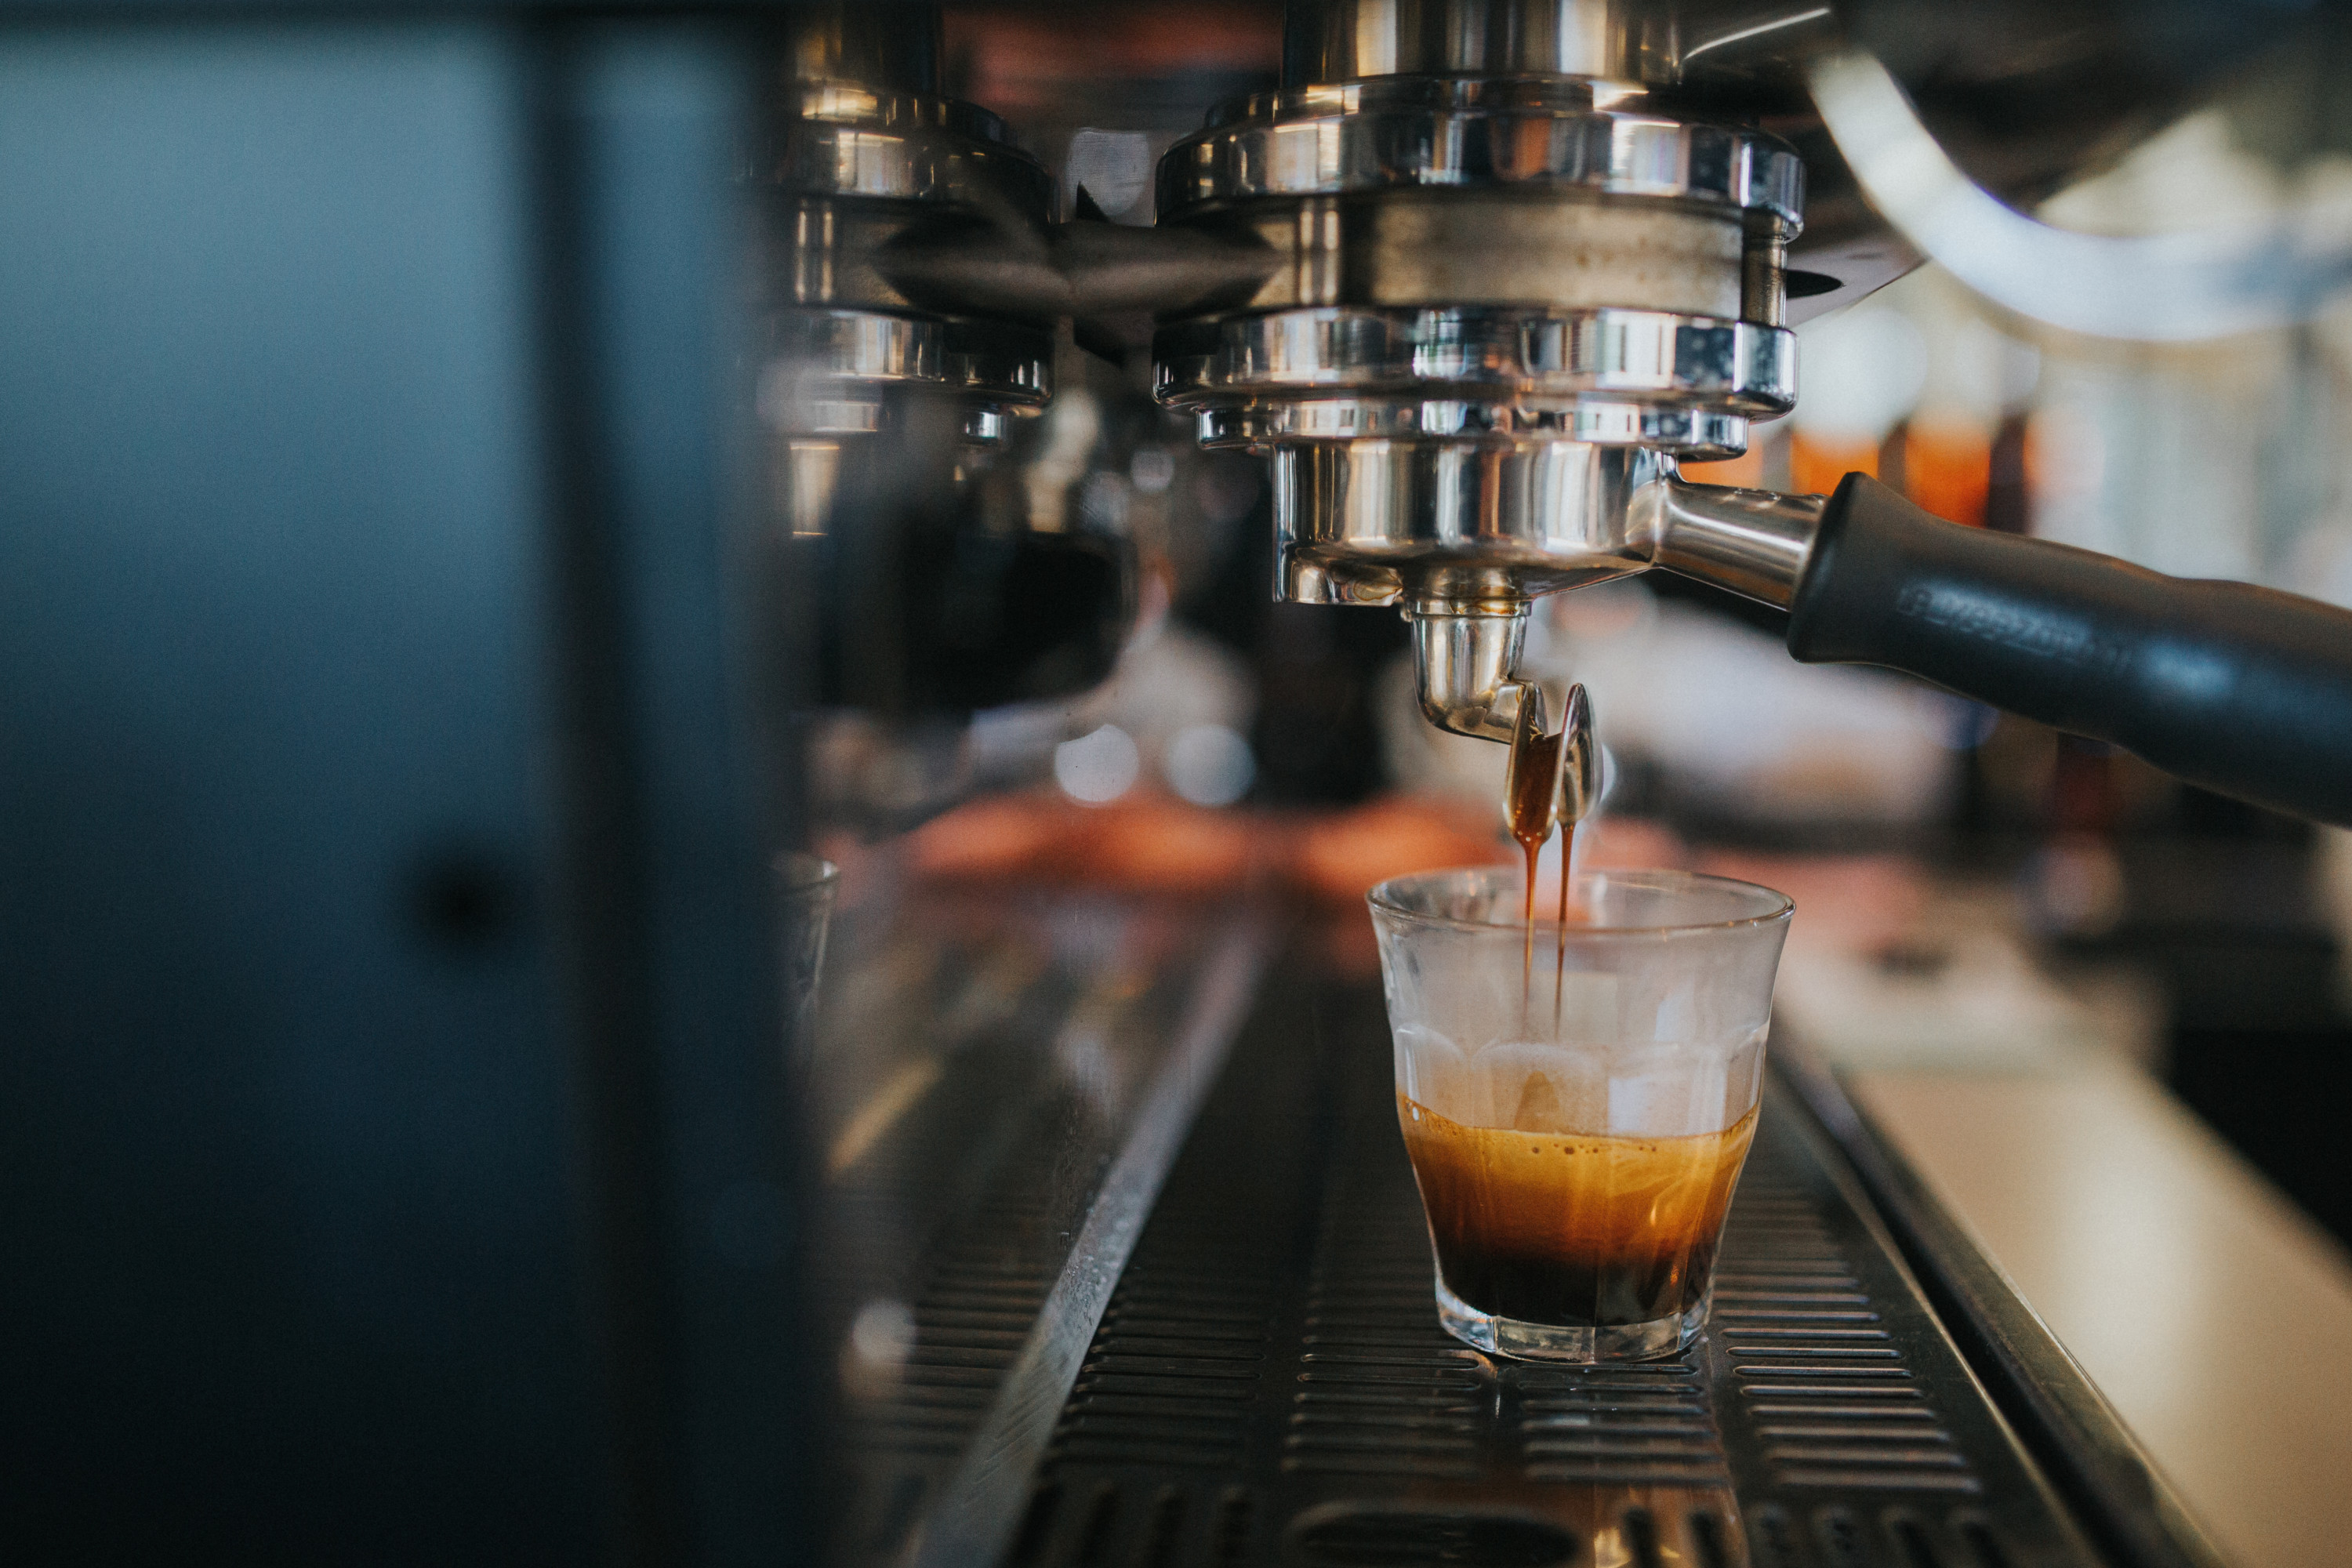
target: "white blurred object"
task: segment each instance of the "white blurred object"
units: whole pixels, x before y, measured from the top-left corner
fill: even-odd
[[[1166,620],[1130,644],[1103,697],[1102,716],[1135,735],[1148,755],[1161,755],[1175,734],[1201,725],[1218,724],[1239,732],[1246,731],[1255,708],[1255,686],[1245,663],[1227,647],[1179,621]]]
[[[1102,715],[1134,738],[1145,765],[1173,792],[1194,804],[1223,806],[1240,799],[1255,778],[1255,758],[1245,736],[1255,711],[1255,683],[1244,660],[1223,645],[1175,620],[1165,620],[1129,647],[1102,703]]]
[[[2247,226],[2272,219],[2293,194],[2274,168],[2235,146],[2227,111],[2210,109],[2189,115],[2139,144],[2106,172],[2075,184],[2042,203],[2037,216],[2060,227],[2082,233],[2117,236]],[[2193,203],[2180,199],[2185,189],[2198,192]]]
[[[918,1326],[912,1311],[902,1300],[879,1297],[861,1305],[842,1346],[840,1372],[845,1393],[854,1399],[869,1400],[887,1396],[898,1384],[918,1341]]]
[[[1918,332],[1922,354],[1920,384],[1905,417],[1913,435],[1924,434],[1949,447],[1969,438],[1989,446],[2004,417],[2032,408],[2038,394],[2043,353],[2040,346],[2012,334],[2010,323],[1989,321],[1983,302],[1941,268],[1930,266],[1920,268],[1871,297],[1870,308],[1898,313]],[[1805,362],[1805,398],[1822,389],[1813,362]],[[1848,444],[1871,438],[1869,428],[1837,438]],[[1827,320],[1803,329],[1817,333]]]
[[[2257,521],[2267,481],[2274,471],[2275,395],[2286,361],[2283,343],[2256,337],[2172,352],[2144,365],[2082,356],[2045,364],[2042,407],[2033,417],[2032,464],[2034,533],[2054,541],[2109,553],[2171,575],[2258,580],[2262,574]]]
[[[1761,820],[1916,822],[1942,815],[1957,781],[1949,744],[1955,721],[1949,699],[1890,675],[1851,668],[1799,665],[1770,636],[1669,602],[1645,636],[1560,648],[1556,656],[1591,689],[1615,746],[1644,754],[1673,773],[1682,789],[1737,816]]]
[[[1876,445],[1917,403],[1927,377],[1927,346],[1919,330],[1901,310],[1874,302],[1806,322],[1798,328],[1804,391],[1790,421],[1799,431],[1825,441]]]
[[[2231,146],[2224,119],[2191,119],[2137,153],[2092,191],[2044,205],[2045,215],[2059,222],[2096,220],[2103,204],[2129,213],[2127,235],[2091,234],[2024,216],[1978,186],[1952,163],[1885,68],[1868,54],[1847,49],[1813,58],[1806,71],[1816,106],[1869,203],[1906,241],[1988,298],[2017,311],[2071,331],[2136,341],[2190,341],[2279,326],[2305,316],[2345,284],[2352,250],[2352,210],[2338,182],[2322,181],[2286,203],[2278,199],[2278,182]],[[2168,226],[2185,213],[2206,226],[2178,231]],[[2160,212],[2159,232],[2147,233],[2149,212]]]
[[[1195,804],[1225,805],[1242,797],[1255,777],[1255,760],[1244,736],[1255,710],[1255,686],[1247,668],[1237,654],[1167,616],[1164,582],[1147,574],[1137,627],[1111,679],[1093,690],[1065,700],[1008,707],[976,714],[971,729],[971,774],[996,785],[1034,779],[1050,752],[1055,777],[1074,798],[1098,802],[1118,798],[1149,772]],[[1087,795],[1082,790],[1109,788],[1115,774],[1086,773],[1112,751],[1087,752],[1086,742],[1115,750],[1118,742],[1097,741],[1106,727],[1116,731],[1133,752],[1134,769],[1108,795]],[[1218,730],[1225,735],[1194,734],[1179,758],[1176,744],[1182,736]]]
[[[1080,519],[1087,529],[1098,532],[1118,533],[1125,531],[1128,523],[1131,486],[1129,479],[1108,469],[1097,469],[1088,474],[1080,488],[1078,506]]]
[[[1940,931],[1941,943],[1931,951],[1889,962],[1886,954],[1833,945],[1792,948],[1783,958],[1775,1001],[1776,1015],[1798,1038],[1843,1068],[2038,1072],[2098,1054],[2145,1062],[2154,1051],[2159,1029],[2161,1001],[2146,988],[2111,983],[2063,988],[2043,973],[2011,933],[1990,924]]]
[[[2295,592],[2347,607],[2352,607],[2352,518],[2339,516],[2309,527],[2296,542],[2290,553],[2284,583]]]
[[[1131,457],[1129,467],[1129,479],[1135,489],[1148,495],[1161,495],[1171,488],[1176,470],[1175,456],[1165,447],[1147,446],[1138,448]]]
[[[1987,424],[2011,412],[2031,406],[2040,382],[2042,357],[2039,348],[1998,331],[1979,317],[1953,315],[1937,325],[1948,328],[1940,337],[1942,375],[1936,378],[1926,400],[1945,405]],[[1947,300],[1948,308],[1958,305],[1956,300]]]
[[[1231,805],[1246,794],[1255,777],[1255,756],[1247,741],[1236,731],[1222,722],[1192,725],[1176,732],[1164,750],[1160,772],[1175,794],[1196,805],[1221,806]]]
[[[892,1299],[878,1299],[866,1302],[856,1315],[848,1339],[854,1352],[871,1363],[897,1365],[903,1363],[915,1345],[918,1329],[913,1313],[904,1302]]]
[[[1055,746],[1053,765],[1055,781],[1071,798],[1090,805],[1106,804],[1121,796],[1135,784],[1140,770],[1139,752],[1133,739],[1117,725],[1106,724],[1086,735]]]
[[[1100,405],[1082,385],[1065,385],[1044,413],[1044,437],[1029,462],[1021,470],[1030,529],[1042,533],[1067,532],[1071,522],[1071,491],[1087,478],[1089,462],[1101,431]]]

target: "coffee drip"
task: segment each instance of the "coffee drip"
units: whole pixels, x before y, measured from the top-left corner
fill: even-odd
[[[1559,730],[1549,731],[1541,689],[1528,685],[1518,709],[1506,775],[1505,805],[1509,831],[1521,848],[1526,863],[1523,966],[1523,1010],[1531,1011],[1537,874],[1540,853],[1557,828],[1562,836],[1553,1024],[1557,1030],[1565,983],[1566,930],[1570,908],[1571,855],[1575,828],[1598,795],[1598,749],[1593,740],[1591,705],[1583,686],[1570,687]]]

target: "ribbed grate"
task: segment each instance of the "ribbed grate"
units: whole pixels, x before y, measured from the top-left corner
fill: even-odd
[[[1252,1133],[1251,1114],[1263,1101],[1236,1102],[1247,1082],[1227,1075],[1202,1117],[1202,1128],[1224,1130],[1224,1139],[1192,1137],[1171,1173],[1164,1200],[1140,1238],[1097,1331],[1058,1425],[1026,1529],[1007,1561],[1014,1568],[1232,1568],[1262,1560],[1265,1513],[1261,1489],[1247,1480],[1269,1468],[1268,1410],[1280,1403],[1266,1388],[1297,1267],[1300,1201],[1313,1150]],[[1099,1502],[1107,1486],[1117,1501]]]
[[[1936,1412],[1813,1198],[1793,1181],[1771,1151],[1760,1151],[1742,1185],[1718,1267],[1712,1329],[1775,1485],[1790,1488],[1976,1493],[1982,1485]],[[1842,1541],[1844,1526],[1822,1526]]]
[[[1383,1057],[1348,1054],[1378,1021],[1377,1002],[1319,1062],[1299,1022],[1248,1039],[1194,1131],[1087,1353],[1014,1552],[1016,1568],[1237,1568],[1241,1563],[1555,1563],[1575,1568],[2006,1568],[2084,1562],[2052,1531],[1998,1425],[1901,1277],[1780,1110],[1769,1110],[1726,1237],[1709,1333],[1684,1357],[1604,1369],[1498,1363],[1454,1341],[1437,1326],[1427,1234],[1393,1122]],[[1970,1459],[1994,1446],[2002,1471]]]
[[[912,1306],[915,1332],[893,1396],[869,1412],[860,1437],[900,1455],[954,1456],[976,1430],[1005,1371],[1016,1359],[1053,1283],[1037,1247],[1022,1240],[1045,1222],[1044,1205],[1024,1201],[1020,1186],[1008,1181],[950,1241]]]
[[[1333,1476],[1475,1479],[1481,1472],[1481,1438],[1492,1380],[1483,1359],[1437,1329],[1431,1312],[1429,1254],[1425,1238],[1393,1224],[1393,1205],[1350,1203],[1337,1182],[1323,1214],[1322,1238],[1311,1269],[1282,1461],[1284,1470]]]
[[[1055,1280],[1056,1248],[1043,1244],[1051,1212],[1036,1194],[1045,1190],[1053,1152],[1044,1139],[1015,1142],[979,1203],[950,1227],[911,1305],[913,1339],[885,1394],[859,1404],[851,1432],[866,1459],[858,1468],[865,1484],[850,1516],[849,1537],[875,1559],[889,1555],[928,1504],[932,1491],[980,1428],[1026,1342]]]
[[[1521,1428],[1526,1473],[1534,1479],[1591,1485],[1723,1487],[1729,1484],[1727,1462],[1699,1370],[1687,1358],[1619,1369],[1513,1369],[1521,1391]]]

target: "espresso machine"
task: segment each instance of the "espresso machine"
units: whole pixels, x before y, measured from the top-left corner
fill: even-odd
[[[1675,574],[1780,611],[1796,659],[1875,664],[2123,749],[2206,788],[2320,821],[2352,825],[2352,614],[2254,586],[2169,579],[2074,549],[1943,523],[1860,474],[1822,497],[1696,484],[1679,467],[1736,456],[1801,396],[1794,327],[1935,258],[2002,307],[2078,331],[2201,335],[2294,320],[2343,281],[2340,248],[2267,231],[2238,247],[2063,235],[2020,211],[2117,155],[2310,17],[2265,5],[1652,0],[1370,0],[958,6],[773,6],[19,10],[0,26],[0,269],[14,326],[0,368],[5,826],[11,1320],[8,1543],[22,1559],[975,1563],[2189,1564],[2220,1561],[2084,1374],[1822,1072],[1782,1064],[1726,1244],[1715,1331],[1682,1358],[1593,1371],[1499,1364],[1445,1340],[1429,1318],[1427,1248],[1390,1114],[1379,996],[1301,963],[1280,910],[925,891],[889,847],[974,790],[973,716],[1061,711],[1111,673],[1143,594],[1112,507],[1088,503],[1087,420],[1125,388],[1180,417],[1201,449],[1264,459],[1277,600],[1403,616],[1422,716],[1450,733],[1507,742],[1535,701],[1520,651],[1538,599],[1643,571]],[[1118,206],[950,81],[990,40],[1097,103],[1235,77],[1155,135],[1148,196]],[[873,902],[824,931],[777,868],[821,823],[854,827]]]
[[[2308,816],[2344,821],[2345,623],[2326,608],[2272,594],[2160,584],[2074,553],[1948,530],[1864,476],[1817,498],[1685,483],[1676,467],[1744,453],[1752,422],[1787,415],[1797,399],[1795,320],[1836,307],[1941,247],[1986,289],[2065,324],[2115,331],[2119,290],[2165,335],[2200,335],[2284,320],[2324,293],[2339,260],[2271,247],[2221,257],[2068,236],[2018,217],[1953,165],[1882,66],[1846,44],[1828,11],[1339,7],[1289,16],[1280,89],[1222,107],[1160,161],[1152,230],[1078,218],[1050,232],[1006,190],[968,197],[954,216],[866,239],[879,310],[921,301],[969,332],[993,312],[1038,321],[1061,311],[1116,346],[1118,321],[1148,310],[1155,396],[1197,418],[1201,445],[1265,457],[1278,539],[1275,596],[1294,604],[1396,606],[1412,626],[1420,708],[1441,730],[1507,741],[1525,685],[1514,673],[1536,597],[1654,567],[1785,610],[1792,657],[1885,666],[2131,752],[2184,778]],[[814,171],[797,153],[779,160],[779,184],[856,208],[867,196],[958,198],[871,179],[863,162]],[[825,43],[825,74],[899,81],[881,47],[845,21]],[[803,302],[852,299],[803,281],[842,244],[829,226],[814,248],[797,228],[792,270]],[[958,373],[976,421],[990,421],[1010,379],[981,367]],[[833,135],[831,83],[805,100],[805,135]],[[1831,186],[1827,223],[1807,228],[1808,174]],[[1839,211],[1875,194],[1893,220]],[[854,380],[864,346],[825,359]],[[1819,107],[1802,130],[1778,94]],[[1810,159],[1767,122],[1817,143]]]

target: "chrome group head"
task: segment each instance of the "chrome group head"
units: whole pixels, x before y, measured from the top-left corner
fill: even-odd
[[[950,395],[966,446],[989,447],[1003,440],[1009,416],[1041,409],[1052,394],[1053,330],[1032,320],[978,313],[912,296],[877,262],[894,245],[961,225],[980,227],[1004,220],[1044,226],[1053,215],[1054,178],[992,112],[939,93],[939,19],[935,12],[825,5],[788,11],[745,174],[761,195],[760,264],[752,269],[761,343],[757,407],[769,441],[772,513],[793,533],[824,532],[847,456],[891,426],[896,389],[923,389]]]
[[[1302,603],[1396,605],[1415,623],[1423,710],[1441,728],[1507,740],[1511,668],[1531,598],[1654,564],[1662,507],[1643,498],[1674,481],[1676,460],[1734,457],[1747,448],[1749,421],[1786,414],[1795,401],[1795,340],[1781,323],[1786,247],[1801,222],[1803,166],[1794,150],[1763,132],[1654,108],[1679,69],[1674,28],[1643,24],[1668,8],[1570,3],[1402,5],[1372,0],[1324,0],[1292,5],[1283,89],[1222,110],[1160,163],[1160,223],[1252,239],[1281,258],[1261,282],[1162,326],[1154,346],[1159,396],[1197,414],[1202,442],[1269,456],[1278,537],[1277,596]]]
[[[767,193],[760,407],[773,453],[772,511],[789,533],[824,532],[860,452],[920,400],[927,438],[953,426],[969,447],[1001,440],[1009,416],[1046,401],[1056,321],[1154,320],[1153,384],[1161,402],[1194,415],[1202,442],[1270,458],[1279,597],[1302,604],[1397,605],[1414,624],[1423,710],[1443,729],[1508,741],[1518,711],[1515,668],[1534,597],[1666,563],[1692,563],[1772,584],[1806,542],[1801,519],[1749,515],[1768,500],[1681,485],[1676,464],[1744,452],[1752,421],[1787,414],[1795,400],[1795,338],[1783,323],[1789,253],[1804,209],[1803,165],[1792,147],[1748,125],[1694,112],[1693,58],[1719,70],[1719,47],[1790,23],[1738,0],[1292,0],[1280,88],[1218,108],[1159,164],[1156,228],[1055,219],[1053,177],[990,113],[939,93],[937,15],[828,3],[793,11],[746,174]],[[1686,37],[1684,13],[1701,10],[1716,31]]]

